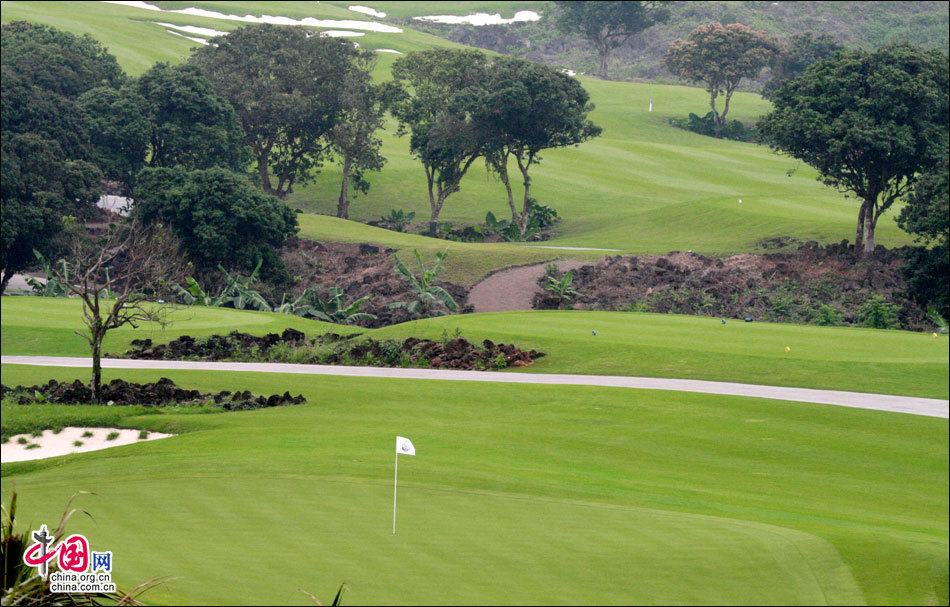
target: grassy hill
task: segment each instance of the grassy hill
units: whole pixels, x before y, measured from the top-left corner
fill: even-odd
[[[826,242],[852,237],[856,203],[816,182],[814,171],[797,161],[774,154],[763,146],[715,140],[670,127],[667,119],[702,110],[708,103],[704,91],[690,87],[612,82],[582,78],[596,106],[592,119],[605,128],[603,136],[578,148],[550,151],[535,172],[535,194],[541,202],[554,206],[564,218],[551,245],[608,248],[634,253],[661,253],[676,249],[718,254],[757,250],[760,239],[781,236]],[[196,43],[167,33],[156,21],[195,25],[227,31],[241,23],[102,3],[3,2],[2,20],[30,19],[94,35],[115,52],[126,69],[136,74],[156,60],[182,60]],[[372,189],[353,203],[352,214],[358,220],[374,219],[394,208],[416,210],[418,219],[428,216],[424,177],[420,165],[409,156],[407,139],[395,137],[395,125],[390,121],[383,136],[387,165],[381,173],[370,176]],[[504,188],[479,165],[465,179],[461,192],[450,198],[442,217],[449,221],[479,223],[488,211],[505,216]],[[159,2],[165,10],[193,6],[226,12],[359,20],[371,18],[328,3],[257,3]],[[338,169],[332,165],[325,167],[312,184],[300,187],[287,203],[312,213],[332,213],[337,195]],[[366,48],[390,48],[405,51],[449,42],[407,28],[401,33],[369,33],[357,40]],[[756,95],[744,93],[733,99],[733,116],[750,122],[768,110],[768,103]],[[514,250],[498,258],[494,249],[485,248],[494,268],[534,261],[554,254]],[[361,226],[344,227],[320,217],[302,217],[303,233],[331,235],[335,231],[360,232]],[[911,241],[895,226],[892,213],[880,220],[878,241],[889,247]],[[473,281],[487,265],[466,257],[462,266]],[[376,76],[386,78],[395,55],[381,52]],[[429,242],[419,245],[432,250],[440,244]],[[647,111],[652,97],[655,111]]]

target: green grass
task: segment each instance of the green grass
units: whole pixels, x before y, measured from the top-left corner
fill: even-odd
[[[313,335],[329,331],[343,333],[357,330],[378,339],[416,336],[437,339],[458,329],[470,340],[490,339],[545,351],[549,355],[526,370],[533,372],[626,375],[698,379],[948,398],[948,339],[914,332],[731,321],[724,325],[716,318],[613,312],[553,311],[457,315],[411,322],[376,330],[362,330],[284,315],[184,306],[173,314],[179,320],[163,329],[147,325],[135,330],[124,328],[108,334],[105,351],[123,354],[132,339],[148,337],[162,343],[182,334],[201,336],[238,330],[259,334],[280,331],[288,325]],[[2,354],[88,356],[88,345],[75,333],[80,317],[77,300],[24,297],[2,297]]]
[[[240,386],[269,394],[289,387],[306,395],[311,404],[263,411],[206,416],[161,416],[193,430],[174,438],[42,462],[2,465],[4,497],[17,485],[23,524],[54,520],[67,497],[78,490],[94,491],[79,504],[96,518],[75,518],[74,529],[88,534],[94,549],[114,551],[117,580],[126,586],[157,575],[173,578],[146,596],[149,604],[307,603],[300,587],[328,600],[339,583],[346,580],[353,604],[596,603],[945,604],[947,599],[947,421],[940,419],[764,400],[596,388],[453,383],[435,385],[415,381],[249,374],[172,372],[176,382],[208,391]],[[390,534],[393,435],[411,436],[420,455],[400,461],[399,534]],[[77,377],[81,371],[4,366],[5,381],[26,382]],[[126,372],[124,380],[154,380],[168,372]]]
[[[358,2],[362,6],[366,6],[386,13],[387,18],[409,18],[417,16],[434,15],[466,15],[480,12],[492,14],[499,13],[505,18],[512,18],[516,12],[523,10],[532,10],[540,13],[549,2],[534,0],[519,0],[515,1],[495,0],[488,0],[439,2],[421,1],[382,1],[375,0],[366,2]],[[353,2],[335,1],[322,3],[338,6],[344,8],[354,4]]]

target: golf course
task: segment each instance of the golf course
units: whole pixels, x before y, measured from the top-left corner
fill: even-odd
[[[950,344],[939,304],[912,298],[895,256],[925,242],[896,219],[916,198],[904,192],[880,217],[864,267],[835,283],[824,276],[861,253],[848,248],[863,201],[814,167],[768,145],[695,133],[676,122],[709,110],[709,91],[664,79],[631,82],[569,72],[566,62],[544,76],[586,90],[599,136],[545,149],[529,180],[535,203],[555,208],[558,219],[541,238],[453,239],[424,234],[431,203],[416,137],[390,107],[373,132],[384,164],[359,172],[348,218],[336,217],[344,170],[329,144],[286,195],[264,195],[255,181],[259,165],[243,156],[239,187],[208,187],[224,206],[253,188],[245,206],[194,208],[192,219],[237,224],[269,204],[287,215],[287,237],[261,246],[274,255],[233,264],[188,249],[202,236],[221,252],[275,231],[283,217],[208,238],[208,223],[166,242],[162,235],[180,228],[185,206],[156,221],[149,238],[135,241],[141,215],[59,213],[63,233],[47,243],[21,245],[30,256],[0,300],[3,453],[34,448],[44,432],[133,430],[162,437],[52,457],[3,459],[4,559],[26,568],[10,546],[46,524],[51,532],[72,497],[68,533],[83,533],[93,551],[110,551],[118,593],[146,585],[138,600],[147,605],[329,605],[343,586],[342,604],[553,605],[948,605],[950,559]],[[252,28],[314,32],[375,52],[366,81],[390,82],[408,57],[470,49],[413,18],[496,13],[507,20],[524,11],[549,20],[554,2],[201,2],[2,2],[5,56],[34,23],[93,39],[118,62],[126,91],[157,64],[185,65],[196,49],[209,57]],[[600,287],[622,281],[595,263],[630,257],[632,269],[678,251],[699,254],[720,270],[771,312],[780,308],[766,287],[734,269],[756,266],[787,294],[826,281],[802,298],[814,311],[807,324],[774,321],[775,316],[712,313],[712,294],[700,313],[661,313],[638,300],[616,305],[572,305],[571,281],[581,273]],[[473,161],[442,210],[440,221],[465,229],[511,216],[504,186],[484,154]],[[850,404],[681,390],[558,383],[565,376],[716,382],[722,385],[847,392]],[[540,282],[522,285],[533,309],[483,313],[465,298],[489,277],[536,267]],[[169,402],[119,402],[99,397],[100,384],[160,385],[164,377],[193,395]],[[732,94],[729,118],[753,126],[776,107],[749,85]],[[712,279],[662,260],[648,271],[713,294]],[[452,372],[555,378],[545,382],[466,381]],[[871,406],[877,396],[927,403],[929,412]],[[88,383],[93,399],[55,400],[51,390]],[[154,189],[170,200],[200,190],[182,179]],[[147,165],[144,152],[134,196],[149,190],[145,176],[179,168]],[[307,363],[320,371],[281,373],[256,363]],[[233,408],[225,396],[244,392],[271,404]],[[384,218],[395,210],[414,215],[416,222],[388,230]],[[460,343],[473,348],[465,367],[445,354]],[[413,456],[393,454],[393,437],[410,437]],[[173,343],[205,347],[211,354],[174,354]],[[496,347],[516,352],[473,363],[473,356]],[[202,166],[189,173],[210,181],[226,169]],[[359,376],[358,366],[387,367],[388,377]],[[537,298],[557,293],[556,309],[542,309]],[[246,371],[212,369],[227,362],[246,363]],[[4,290],[11,264],[4,231]],[[428,379],[399,377],[412,369],[434,374]],[[139,291],[136,270],[155,274]],[[212,349],[244,343],[238,355]],[[568,262],[578,271],[560,272],[551,262]],[[819,299],[847,286],[847,298]],[[210,75],[195,90],[212,91]],[[152,249],[137,258],[136,241]],[[441,353],[420,359],[418,347]],[[47,204],[44,190],[28,202]],[[511,159],[512,181],[524,187]]]

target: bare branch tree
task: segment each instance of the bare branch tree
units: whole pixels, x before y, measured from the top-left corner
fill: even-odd
[[[137,328],[141,323],[150,322],[157,323],[163,327],[168,324],[169,306],[159,298],[181,280],[186,270],[177,240],[165,226],[158,224],[146,228],[134,221],[112,227],[103,238],[91,238],[80,230],[75,230],[69,244],[71,273],[62,272],[61,267],[54,267],[53,273],[70,294],[81,299],[85,331],[77,331],[90,345],[93,361],[91,384],[92,397],[95,403],[100,401],[102,343],[108,331],[127,325]]]

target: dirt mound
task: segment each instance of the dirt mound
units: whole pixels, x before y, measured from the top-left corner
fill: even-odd
[[[238,332],[198,339],[185,335],[165,344],[154,345],[150,339],[132,341],[133,348],[126,353],[126,358],[157,360],[227,360],[281,362],[340,365],[439,368],[474,370],[498,369],[527,366],[546,354],[535,350],[523,350],[511,344],[497,344],[487,339],[477,346],[460,336],[439,341],[407,337],[404,341],[388,340],[379,341],[371,338],[358,339],[358,335],[341,336],[331,332],[308,340],[302,332],[288,329],[281,334],[270,334],[260,337]]]
[[[691,253],[672,253],[664,256],[610,257],[599,263],[575,270],[573,285],[579,292],[573,303],[575,308],[590,309],[650,311],[819,324],[861,324],[861,307],[874,296],[882,296],[897,309],[897,318],[901,328],[923,330],[932,327],[925,311],[905,295],[906,286],[901,270],[904,263],[903,251],[879,248],[873,255],[856,261],[847,243],[825,246],[810,241],[791,252],[779,252],[760,255],[744,254],[718,259]],[[535,309],[557,309],[558,301],[545,292],[534,298]]]
[[[161,378],[157,382],[144,384],[132,383],[117,379],[102,385],[100,401],[116,405],[142,405],[153,406],[176,405],[201,405],[212,404],[226,410],[249,410],[307,402],[302,395],[292,396],[287,391],[282,395],[256,396],[248,391],[222,391],[214,394],[180,388],[169,378]],[[19,386],[12,388],[0,385],[0,397],[12,399],[19,404],[40,403],[83,404],[92,402],[92,393],[89,386],[77,380],[70,383],[51,380],[43,386]]]
[[[309,287],[316,287],[321,296],[325,296],[330,287],[342,288],[349,302],[364,296],[372,297],[360,310],[377,316],[376,320],[361,324],[368,327],[386,326],[412,320],[404,309],[389,309],[389,304],[400,301],[411,301],[412,293],[407,285],[394,272],[392,250],[368,244],[323,243],[298,239],[280,253],[289,273],[296,281],[292,295],[297,296]],[[439,285],[446,289],[460,305],[466,300],[467,291],[464,287],[440,281]]]

